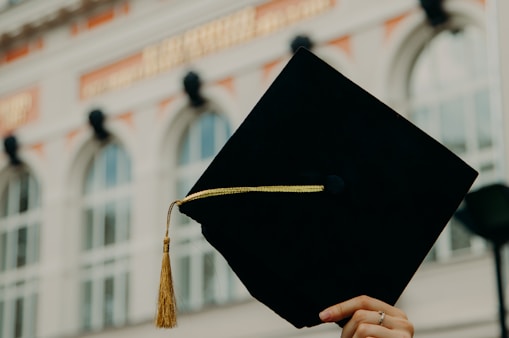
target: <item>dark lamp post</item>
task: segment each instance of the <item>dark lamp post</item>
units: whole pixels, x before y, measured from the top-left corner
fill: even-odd
[[[193,71],[189,71],[184,77],[182,81],[183,83],[185,93],[188,95],[191,106],[195,107],[199,107],[203,105],[206,101],[204,97],[202,96],[201,91],[202,82],[199,74]]]
[[[15,166],[19,166],[22,163],[18,156],[19,144],[17,138],[13,135],[11,135],[4,138],[4,151],[8,156],[10,160],[11,165]]]
[[[486,239],[492,243],[496,267],[496,275],[499,306],[499,315],[501,335],[502,338],[508,338],[506,322],[506,313],[504,291],[502,276],[502,261],[501,250],[503,246],[509,239],[509,187],[501,184],[493,184],[472,192],[466,195],[464,208],[458,210],[455,216],[472,232]]]
[[[424,11],[428,21],[431,26],[436,27],[441,25],[447,22],[449,17],[445,11],[443,7],[443,0],[420,0],[421,7]]]
[[[92,128],[93,129],[95,138],[101,141],[103,141],[107,140],[110,134],[109,133],[105,128],[105,124],[106,116],[101,109],[94,109],[89,113],[88,118],[89,123]]]

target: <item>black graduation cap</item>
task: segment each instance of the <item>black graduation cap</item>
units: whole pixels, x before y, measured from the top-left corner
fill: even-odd
[[[293,57],[193,187],[186,198],[175,202],[181,212],[201,223],[203,235],[225,258],[252,295],[297,328],[314,326],[320,323],[319,312],[329,306],[359,295],[369,295],[391,304],[396,302],[476,178],[477,173],[454,154],[397,113],[342,75],[309,51],[302,47]],[[158,326],[171,326],[160,321]]]

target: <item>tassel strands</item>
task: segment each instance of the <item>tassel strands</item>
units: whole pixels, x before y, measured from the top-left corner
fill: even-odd
[[[163,254],[161,271],[157,313],[155,324],[158,328],[174,328],[177,324],[177,311],[175,295],[173,284],[170,260],[169,254],[170,240],[168,235],[170,222],[171,212],[174,205],[178,203],[178,201],[174,201],[170,206],[168,210],[167,219],[166,232],[163,244]]]

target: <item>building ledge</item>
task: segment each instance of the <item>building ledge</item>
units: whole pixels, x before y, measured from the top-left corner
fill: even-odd
[[[39,36],[53,29],[65,24],[74,18],[93,11],[96,8],[105,4],[116,2],[118,0],[72,0],[68,1],[56,0],[46,0],[44,1],[26,1],[0,13],[0,51],[8,48],[19,42],[24,41]]]

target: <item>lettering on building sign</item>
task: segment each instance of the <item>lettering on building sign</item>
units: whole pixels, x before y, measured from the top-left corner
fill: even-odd
[[[38,91],[35,87],[6,97],[0,98],[0,134],[8,133],[25,124],[35,119],[37,115]]]
[[[191,29],[179,35],[168,38],[156,44],[148,46],[140,52],[130,56],[116,63],[98,69],[82,76],[80,80],[80,98],[86,99],[117,89],[126,87],[136,82],[170,70],[185,63],[227,48],[277,31],[290,25],[324,12],[334,6],[336,0],[274,0],[255,7],[247,7],[230,15],[226,16]]]

